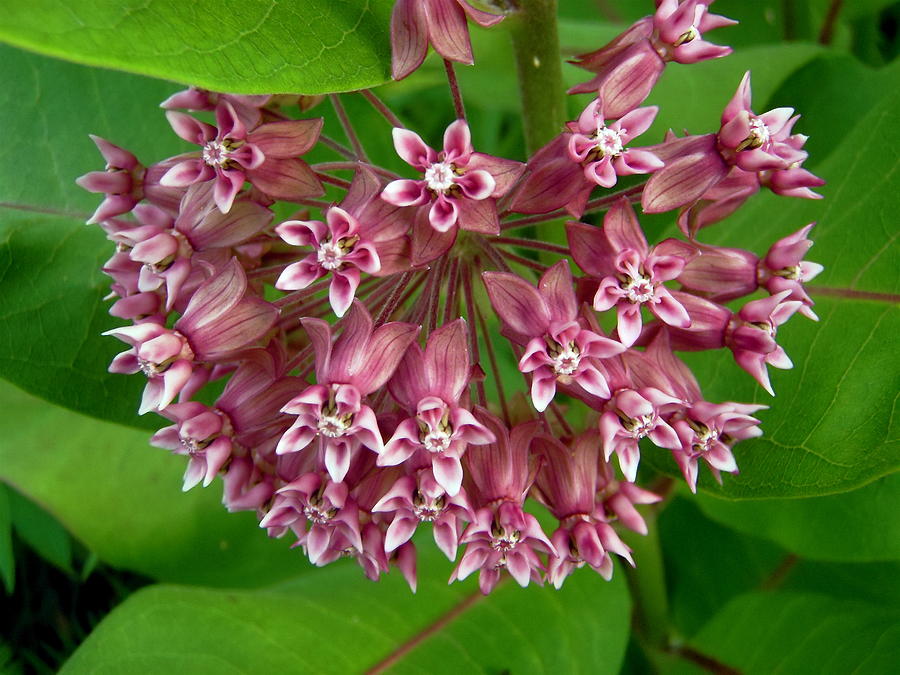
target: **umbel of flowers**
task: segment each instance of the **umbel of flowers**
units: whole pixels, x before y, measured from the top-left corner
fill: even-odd
[[[389,125],[397,153],[411,168],[402,176],[370,162],[338,96],[330,97],[352,148],[325,136],[321,118],[295,119],[317,102],[304,97],[232,95],[189,89],[162,103],[174,132],[199,148],[149,165],[107,139],[94,139],[107,165],[79,179],[80,186],[105,196],[90,222],[100,224],[116,248],[102,270],[112,279],[112,315],[128,324],[107,332],[128,344],[109,369],[147,379],[139,413],[153,412],[169,420],[151,441],[186,458],[184,490],[222,478],[225,508],[253,511],[271,537],[290,536],[316,566],[353,556],[372,580],[395,566],[416,587],[415,530],[430,530],[439,549],[456,562],[453,580],[477,573],[486,594],[507,574],[520,585],[549,581],[556,586],[585,564],[609,579],[615,555],[634,565],[619,528],[647,533],[638,507],[661,498],[638,484],[641,453],[670,453],[693,490],[702,464],[716,477],[739,470],[732,451],[739,440],[761,435],[756,405],[709,400],[677,352],[723,349],[771,394],[768,367],[791,368],[777,330],[797,312],[815,320],[805,285],[822,267],[804,260],[811,224],[756,252],[703,244],[699,237],[764,187],[787,197],[812,198],[822,181],[803,169],[805,137],[791,132],[797,118],[790,109],[754,113],[748,72],[723,110],[721,127],[706,134],[644,139],[658,109],[641,105],[667,64],[725,57],[731,49],[706,42],[705,32],[731,23],[697,0],[662,0],[654,15],[637,22],[611,43],[576,61],[595,75],[575,90],[595,96],[580,115],[524,163],[475,151],[464,116],[450,124],[439,147],[407,128],[371,91],[360,92]],[[393,22],[394,75],[403,78],[420,65],[430,43],[445,59],[452,91],[458,93],[450,61],[471,62],[466,17],[488,26],[504,17],[476,10],[463,0],[397,1]],[[649,213],[671,212],[684,236],[648,242],[637,207]],[[557,524],[547,531],[530,512],[529,498],[545,506]],[[334,154],[334,160],[310,165],[302,157],[317,145]],[[296,214],[282,223],[273,218],[275,202],[295,203]],[[562,228],[567,245],[551,244],[550,228]],[[519,370],[522,393],[511,391],[510,373]],[[189,111],[207,111],[216,124],[200,121]],[[605,212],[597,222],[577,219]],[[213,382],[219,398],[204,393]]]

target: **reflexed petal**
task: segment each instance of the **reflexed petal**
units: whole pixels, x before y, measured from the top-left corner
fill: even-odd
[[[465,14],[461,8],[456,2],[443,0],[419,0],[424,6],[427,19],[429,40],[437,53],[449,60],[469,64],[473,63],[471,46]]]
[[[423,171],[437,160],[437,153],[425,143],[417,133],[407,129],[396,127],[392,129],[393,141],[396,151],[401,158],[413,167]]]
[[[403,79],[419,67],[426,57],[428,42],[426,19],[421,2],[417,0],[397,0],[392,11],[391,22],[392,69],[392,77],[396,80]]]

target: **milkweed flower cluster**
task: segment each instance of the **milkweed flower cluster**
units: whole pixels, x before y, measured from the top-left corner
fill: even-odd
[[[174,133],[200,148],[147,165],[106,139],[94,138],[107,169],[83,175],[78,184],[105,197],[90,222],[101,226],[116,248],[102,270],[112,279],[112,315],[131,324],[107,331],[128,345],[109,368],[147,378],[139,413],[153,412],[169,420],[151,442],[187,458],[184,490],[221,478],[226,509],[255,511],[269,536],[291,536],[316,566],[353,556],[372,580],[395,566],[416,587],[415,531],[430,526],[437,547],[457,564],[451,580],[477,574],[486,594],[508,573],[520,586],[548,581],[558,588],[575,569],[587,565],[608,579],[616,556],[634,565],[619,528],[647,533],[638,507],[662,498],[637,484],[642,453],[669,453],[693,490],[702,464],[716,477],[738,471],[732,449],[738,441],[760,435],[759,405],[709,401],[677,352],[723,349],[770,393],[768,367],[792,367],[776,333],[795,312],[816,319],[805,285],[822,267],[804,260],[810,224],[757,253],[700,242],[701,230],[718,223],[764,186],[781,195],[811,199],[820,180],[802,168],[805,137],[792,133],[793,111],[783,108],[758,115],[751,110],[749,72],[724,110],[720,130],[703,135],[644,140],[658,110],[642,103],[668,62],[690,63],[726,55],[731,49],[706,42],[705,32],[733,22],[708,13],[709,2],[662,0],[653,16],[639,21],[608,45],[577,60],[595,76],[574,90],[594,95],[581,114],[525,163],[476,151],[467,120],[459,118],[447,127],[440,151],[402,124],[372,92],[362,93],[389,122],[396,152],[411,168],[404,177],[369,161],[337,95],[331,98],[353,150],[323,135],[323,119],[302,117],[317,101],[301,97],[232,95],[189,89],[162,103]],[[404,78],[422,62],[429,42],[448,60],[471,61],[466,16],[486,26],[502,19],[459,0],[399,1],[393,16],[394,75]],[[649,241],[636,206],[647,212],[671,212],[684,237]],[[550,531],[529,510],[529,498],[543,505],[557,523]],[[303,158],[315,148],[337,157],[311,164]],[[292,217],[275,219],[276,203],[294,203]],[[190,111],[210,112],[215,124],[199,120]]]

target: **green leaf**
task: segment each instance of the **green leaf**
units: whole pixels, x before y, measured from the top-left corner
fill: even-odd
[[[787,576],[780,589],[787,590],[813,592],[828,595],[835,598],[868,602],[900,609],[900,561],[868,563],[838,563],[809,560],[799,560]]]
[[[196,488],[185,495],[180,490],[184,461],[148,445],[148,433],[94,420],[47,404],[0,382],[0,408],[5,412],[0,422],[0,480],[8,482],[57,517],[68,530],[107,563],[132,570],[163,581],[239,587],[266,586],[309,569],[301,555],[286,549],[287,543],[268,540],[252,513],[228,514],[220,504],[220,481],[206,489]]]
[[[330,567],[299,581],[268,591],[242,592],[156,586],[138,592],[113,611],[77,651],[61,672],[68,674],[154,672],[222,673],[226,672],[407,673],[618,673],[628,636],[629,600],[620,569],[609,584],[587,569],[570,578],[561,591],[533,586],[523,590],[507,581],[485,598],[474,587],[473,581],[447,586],[447,560],[439,567],[435,554],[428,553],[420,561],[419,589],[414,596],[396,571],[375,585],[364,578],[355,564]]]
[[[678,497],[668,504],[659,517],[659,530],[666,572],[666,579],[673,621],[682,634],[690,636],[707,622],[710,616],[729,600],[741,593],[755,589],[775,570],[785,557],[784,551],[763,539],[742,534],[710,520],[689,499]]]
[[[115,339],[100,338],[98,334],[122,322],[107,316],[108,302],[102,300],[110,283],[98,270],[113,250],[98,228],[82,225],[101,199],[74,185],[77,176],[103,167],[103,161],[87,134],[95,133],[131,149],[148,164],[184,150],[184,145],[172,132],[157,104],[173,91],[173,85],[128,75],[85,68],[33,55],[0,45],[0,123],[6,139],[0,151],[0,375],[37,395],[88,414],[146,428],[153,421],[135,416],[142,384],[130,378],[106,373],[106,366],[121,346]]]
[[[95,66],[101,66],[178,81],[219,91],[253,94],[270,93],[317,93],[354,90],[379,84],[389,79],[390,49],[389,25],[392,0],[305,0],[301,3],[270,0],[195,0],[191,2],[159,0],[149,3],[139,0],[70,0],[63,11],[55,0],[10,0],[4,4],[4,20],[0,28],[0,40],[45,54]]]
[[[12,593],[15,585],[15,563],[12,538],[12,516],[9,501],[9,489],[0,482],[0,575],[7,593]],[[0,665],[2,665],[2,659],[0,659]]]
[[[703,495],[698,499],[698,504],[708,516],[721,523],[745,533],[770,539],[792,552],[806,558],[837,561],[859,561],[900,560],[900,473],[894,473],[855,491],[829,496],[806,499],[730,502]]]
[[[7,489],[14,529],[18,536],[45,560],[68,573],[72,573],[72,546],[71,537],[63,526],[53,517],[33,502],[13,491]]]
[[[872,673],[888,673],[896,670],[896,657],[900,649],[900,611],[858,602],[838,600],[821,595],[781,592],[777,593],[752,593],[738,597],[718,612],[690,643],[698,650],[746,675],[780,673],[846,674],[851,672]]]
[[[892,89],[863,117],[847,128],[841,143],[815,171],[830,181],[822,190],[824,201],[783,198],[766,192],[756,196],[731,219],[700,234],[704,242],[746,248],[760,255],[776,240],[817,219],[818,223],[812,234],[815,244],[806,258],[824,264],[826,270],[809,286],[821,320],[816,324],[798,315],[779,329],[778,340],[793,360],[793,370],[769,370],[777,397],[773,400],[734,364],[729,353],[685,355],[709,401],[734,400],[771,404],[771,409],[759,413],[766,436],[737,444],[735,452],[741,474],[725,477],[725,488],[716,487],[702,470],[704,488],[731,498],[761,498],[818,496],[851,490],[900,468],[900,441],[894,407],[900,386],[900,358],[895,337],[900,333],[900,278],[897,274],[897,220],[900,198],[894,179],[900,161],[896,152],[884,150],[900,146],[900,94]],[[661,453],[647,453],[659,467]]]

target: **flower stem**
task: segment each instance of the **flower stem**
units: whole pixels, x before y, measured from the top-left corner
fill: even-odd
[[[649,510],[645,517],[648,527],[648,534],[643,536],[627,531],[622,533],[623,540],[631,547],[633,556],[637,564],[635,568],[625,567],[627,580],[631,591],[634,608],[635,630],[648,645],[660,649],[667,649],[669,640],[669,618],[664,563],[658,533],[657,515],[655,510]]]
[[[519,11],[508,18],[517,66],[527,151],[530,155],[562,131],[566,116],[558,33],[557,28],[557,0],[519,0]]]

